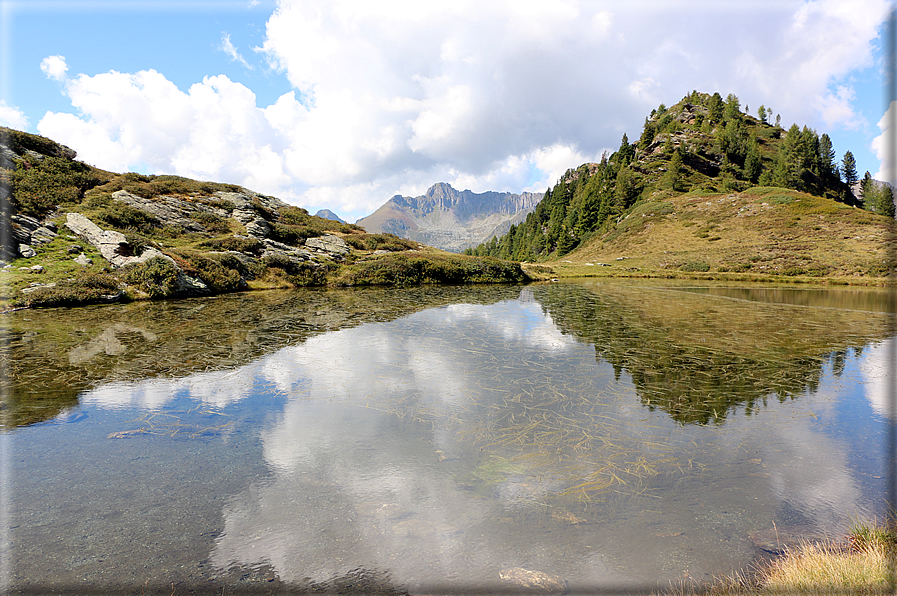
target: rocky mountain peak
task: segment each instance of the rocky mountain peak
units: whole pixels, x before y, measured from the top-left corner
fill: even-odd
[[[459,191],[446,182],[440,182],[433,185],[422,196],[412,197],[395,195],[373,214],[356,222],[371,232],[386,232],[451,251],[458,251],[506,232],[512,224],[518,223],[541,201],[542,193],[474,192],[469,190]]]
[[[456,199],[461,193],[447,183],[439,182],[430,187],[424,196],[428,198],[439,199]]]

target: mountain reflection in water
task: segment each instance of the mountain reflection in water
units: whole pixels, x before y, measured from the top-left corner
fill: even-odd
[[[322,585],[367,569],[412,592],[506,589],[501,572],[520,567],[563,579],[573,591],[655,588],[683,578],[699,580],[747,566],[788,541],[841,532],[850,519],[882,512],[883,484],[879,445],[883,436],[880,389],[890,373],[882,364],[890,320],[885,312],[765,301],[661,283],[584,282],[517,287],[278,293],[96,311],[105,319],[71,338],[78,318],[12,321],[15,349],[33,348],[12,379],[19,411],[52,413],[75,405],[69,400],[40,410],[22,379],[38,378],[24,363],[54,366],[82,383],[74,398],[85,417],[72,424],[36,424],[26,415],[14,435],[13,584],[20,587],[105,585],[240,587],[265,578],[296,587]],[[124,536],[148,536],[128,546]]]

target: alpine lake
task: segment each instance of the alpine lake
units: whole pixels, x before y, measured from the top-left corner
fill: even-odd
[[[710,282],[582,279],[530,285],[272,291],[183,300],[13,312],[3,316],[4,426],[0,440],[3,589],[14,594],[161,594],[314,593],[509,594],[534,581],[544,590],[591,594],[651,592],[748,569],[800,542],[842,537],[853,522],[884,517],[892,470],[886,469],[895,331],[892,292],[879,288],[736,285]]]

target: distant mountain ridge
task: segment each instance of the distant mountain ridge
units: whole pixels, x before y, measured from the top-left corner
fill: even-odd
[[[512,225],[521,223],[541,200],[544,193],[525,193],[493,192],[475,193],[469,190],[459,191],[445,182],[433,184],[424,195],[413,197],[395,195],[372,214],[355,222],[371,233],[384,232],[446,250],[457,252],[490,240],[493,236],[505,234]]]
[[[348,223],[337,215],[332,211],[328,209],[322,209],[315,213],[315,217],[319,217],[324,219],[336,221],[343,224]]]

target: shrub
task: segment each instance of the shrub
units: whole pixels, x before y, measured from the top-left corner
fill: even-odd
[[[278,223],[274,222],[269,236],[274,240],[293,246],[301,244],[309,237],[316,237],[322,235],[322,231],[313,229],[307,226],[301,226]]]
[[[219,216],[213,213],[205,212],[194,212],[190,214],[190,218],[196,221],[205,227],[209,231],[215,233],[227,233],[231,230],[227,219]]]
[[[505,283],[526,281],[527,277],[518,264],[489,257],[469,257],[458,255],[420,255],[404,253],[393,253],[370,259],[366,259],[345,267],[335,276],[334,283],[342,285],[414,285],[428,283]]]
[[[49,156],[40,161],[32,162],[26,159],[16,160],[16,167],[12,181],[13,201],[19,211],[32,216],[41,217],[52,211],[58,204],[79,203],[86,190],[101,183],[88,165],[62,158]]]
[[[224,199],[214,199],[207,201],[208,205],[224,210],[230,213],[236,209],[236,205],[231,201]]]
[[[122,277],[125,282],[135,286],[153,298],[162,298],[171,296],[175,293],[178,285],[178,270],[174,263],[161,257],[155,257],[143,262],[125,266],[122,270]]]
[[[708,272],[710,269],[710,265],[703,261],[697,260],[689,261],[679,267],[680,271],[693,272]]]
[[[239,271],[226,267],[219,261],[193,251],[183,250],[178,250],[171,253],[174,258],[185,274],[202,280],[214,294],[233,292],[245,287],[245,282],[241,277]]]
[[[145,175],[131,172],[117,176],[104,184],[97,190],[110,194],[120,190],[124,190],[132,194],[149,199],[158,195],[169,194],[167,195],[177,194],[190,195],[203,194],[210,195],[217,191],[234,192],[242,191],[239,186],[230,184],[199,181],[172,175]]]
[[[283,223],[293,225],[307,225],[311,217],[306,209],[293,206],[287,206],[289,207],[282,208],[279,213],[280,219]]]
[[[120,291],[117,280],[110,275],[103,273],[96,273],[82,272],[74,279],[61,281],[54,287],[42,287],[31,293],[13,301],[11,306],[37,308],[42,307],[75,306],[99,302],[108,302],[111,295],[117,298]]]
[[[233,254],[227,253],[215,253],[204,255],[208,258],[214,260],[226,269],[230,269],[238,272],[241,277],[248,279],[253,279],[263,275],[265,268],[262,263],[253,259],[244,257],[243,259],[239,258]]]
[[[145,234],[152,234],[154,230],[162,227],[161,222],[155,217],[147,212],[117,201],[111,201],[99,210],[96,217],[99,221],[113,228],[137,232]]]
[[[264,249],[264,244],[256,238],[240,238],[233,236],[228,237],[207,239],[199,243],[200,247],[208,248],[212,250],[231,251],[252,254],[258,256]]]
[[[152,240],[141,234],[129,231],[124,234],[127,242],[131,249],[133,254],[138,255],[142,253],[147,248],[154,244]]]
[[[325,284],[327,275],[330,269],[326,266],[314,265],[310,263],[303,263],[297,266],[294,266],[293,273],[288,276],[288,280],[293,284],[297,286],[319,286]]]
[[[280,253],[272,253],[262,257],[262,262],[266,267],[280,269],[287,273],[293,272],[294,268],[293,263],[286,254]]]
[[[380,250],[399,251],[417,249],[417,243],[411,240],[400,238],[392,234],[352,234],[344,238],[347,244],[359,250]]]

